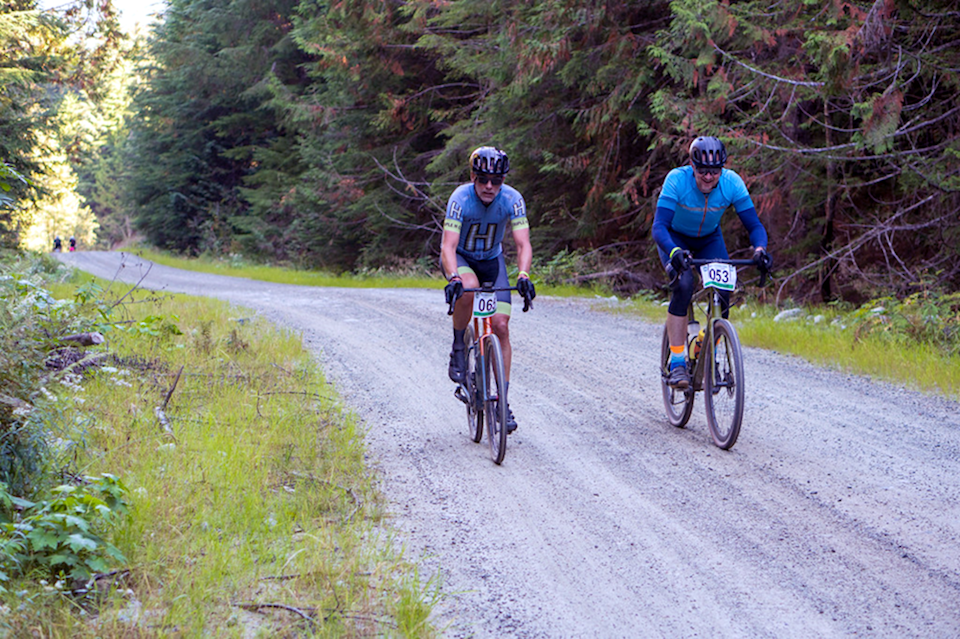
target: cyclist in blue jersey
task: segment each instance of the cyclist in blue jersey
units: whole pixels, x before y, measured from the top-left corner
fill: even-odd
[[[473,313],[473,293],[463,293],[463,288],[475,288],[484,282],[493,282],[495,287],[509,287],[507,272],[501,241],[509,224],[516,247],[519,272],[516,285],[520,295],[532,300],[536,295],[534,286],[529,277],[532,261],[532,251],[525,205],[522,195],[514,188],[504,183],[504,176],[509,170],[509,157],[502,150],[489,146],[482,146],[473,151],[470,158],[470,182],[459,186],[450,197],[447,204],[441,248],[441,264],[448,283],[445,288],[447,303],[456,300],[453,316],[453,344],[450,356],[449,373],[451,380],[461,383],[465,372],[465,331]],[[497,292],[498,302],[497,311],[492,320],[492,328],[501,343],[508,389],[512,354],[509,336],[509,323],[511,308],[511,295],[509,291]],[[518,425],[508,406],[507,430],[512,433]]]
[[[722,214],[732,205],[749,234],[754,251],[754,260],[768,271],[773,262],[766,250],[767,234],[742,178],[734,171],[723,168],[728,156],[723,143],[717,137],[697,137],[689,147],[690,164],[671,170],[666,177],[658,199],[652,233],[662,263],[671,279],[672,292],[666,322],[671,353],[668,384],[679,389],[687,388],[691,383],[684,356],[686,334],[687,310],[694,291],[694,278],[687,261],[691,256],[700,259],[729,258],[719,224]],[[728,316],[729,292],[722,292],[721,307],[724,318]]]

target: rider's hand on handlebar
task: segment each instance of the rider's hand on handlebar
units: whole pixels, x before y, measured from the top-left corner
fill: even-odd
[[[760,248],[755,251],[753,259],[762,271],[771,271],[773,263],[772,257],[764,248]]]
[[[455,301],[461,297],[463,293],[463,284],[459,277],[455,277],[445,286],[444,290],[446,302],[448,305],[452,305]]]
[[[536,296],[535,288],[533,282],[527,277],[519,277],[516,283],[516,287],[519,294],[526,299],[533,300]]]
[[[678,276],[689,268],[688,260],[691,259],[691,254],[687,251],[683,250],[679,247],[675,247],[670,254],[670,263],[674,271]]]

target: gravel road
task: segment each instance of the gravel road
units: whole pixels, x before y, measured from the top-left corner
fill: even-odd
[[[664,418],[657,368],[661,327],[602,310],[612,302],[538,298],[532,313],[515,312],[511,325],[515,354],[510,401],[519,423],[501,467],[490,462],[487,446],[467,439],[465,411],[446,376],[450,326],[440,290],[374,290],[297,287],[181,271],[154,265],[142,282],[143,287],[219,298],[251,309],[299,333],[364,424],[369,453],[410,558],[421,562],[421,576],[440,573],[446,597],[436,610],[436,621],[448,637],[959,637],[960,626],[960,403],[818,367],[768,351],[745,348],[746,412],[740,439],[732,451],[720,451],[711,444],[700,396],[687,429],[671,428]],[[63,262],[108,279],[138,282],[150,265],[127,253],[61,253]]]

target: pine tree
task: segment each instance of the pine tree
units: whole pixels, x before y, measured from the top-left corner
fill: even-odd
[[[139,228],[159,247],[191,252],[228,250],[233,239],[232,220],[245,216],[248,205],[239,194],[245,178],[257,172],[256,148],[268,147],[277,135],[275,119],[266,107],[261,85],[276,64],[282,64],[292,47],[285,45],[291,25],[288,17],[296,2],[261,3],[254,0],[173,0],[149,44],[151,66],[145,70],[145,86],[133,101],[139,115],[132,128],[131,162],[131,191]]]
[[[0,160],[24,179],[5,181],[5,197],[0,202],[0,245],[17,248],[26,240],[32,248],[48,249],[56,231],[42,232],[30,227],[38,223],[41,228],[53,229],[50,216],[74,215],[77,232],[91,232],[89,221],[81,222],[87,213],[74,192],[76,178],[67,162],[77,140],[61,130],[65,123],[60,110],[78,95],[92,95],[102,79],[116,64],[120,33],[110,0],[105,0],[93,6],[79,0],[45,12],[36,11],[36,0],[9,0],[0,7]],[[72,208],[64,213],[57,207],[66,204]]]
[[[781,4],[774,8],[760,2],[699,2],[679,0],[671,5],[677,17],[652,51],[676,86],[663,89],[657,97],[657,115],[665,134],[656,145],[670,146],[696,132],[708,132],[727,140],[735,165],[743,168],[762,218],[773,227],[774,246],[801,267],[783,284],[802,295],[804,287],[814,284],[825,302],[840,296],[850,299],[906,289],[920,281],[922,272],[937,272],[960,285],[960,265],[943,250],[943,242],[956,247],[955,217],[958,181],[957,140],[960,117],[955,98],[959,89],[956,70],[960,57],[956,46],[959,14],[942,1],[888,1]]]

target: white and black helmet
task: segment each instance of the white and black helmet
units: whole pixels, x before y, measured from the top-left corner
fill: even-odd
[[[510,167],[509,162],[509,158],[505,152],[495,147],[489,146],[483,146],[474,150],[470,157],[470,164],[473,172],[494,175],[503,175],[509,172]]]

